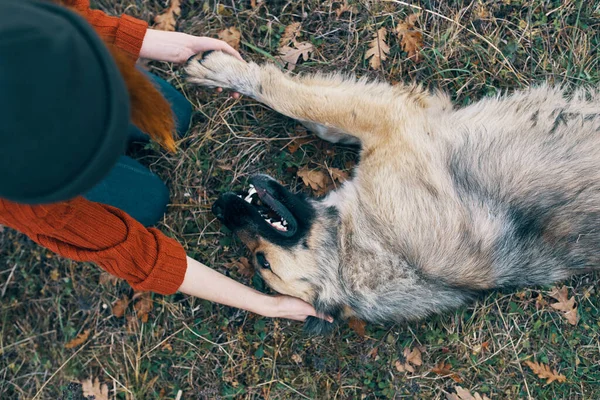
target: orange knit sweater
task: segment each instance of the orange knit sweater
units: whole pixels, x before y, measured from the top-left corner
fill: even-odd
[[[170,294],[177,291],[183,280],[186,269],[186,255],[182,246],[156,229],[147,229],[121,210],[79,197],[69,201],[48,205],[27,206],[0,199],[0,224],[8,226],[22,232],[38,243],[62,256],[78,261],[92,261],[110,273],[128,281],[134,289],[152,291],[163,294]],[[119,18],[107,16],[100,11],[89,9],[89,0],[63,0],[62,3],[78,10],[92,25],[104,40],[114,44],[134,59],[138,58],[141,47],[147,28],[147,23],[125,15]]]

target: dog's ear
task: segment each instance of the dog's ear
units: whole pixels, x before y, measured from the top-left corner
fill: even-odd
[[[303,329],[306,334],[313,336],[317,336],[330,335],[336,329],[338,325],[337,320],[334,319],[334,322],[331,323],[327,321],[317,317],[309,316],[305,321]]]

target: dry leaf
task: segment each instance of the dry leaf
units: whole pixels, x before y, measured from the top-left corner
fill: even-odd
[[[224,264],[228,268],[236,268],[239,273],[245,277],[250,278],[254,275],[255,271],[253,267],[249,261],[247,257],[240,257],[239,260],[235,260],[229,263]]]
[[[456,394],[448,394],[447,396],[447,400],[491,400],[485,395],[481,396],[479,393],[475,392],[474,396],[467,390],[459,386],[454,387]]]
[[[50,274],[51,281],[52,280],[57,282],[60,277],[60,275],[57,269],[53,269]]]
[[[548,294],[559,302],[551,304],[551,307],[557,310],[562,311],[565,318],[571,325],[577,325],[579,318],[578,314],[577,307],[575,307],[575,297],[568,298],[568,290],[566,286],[559,289],[555,287],[555,288]]]
[[[138,292],[133,296],[133,300],[138,299],[134,306],[138,319],[145,323],[148,321],[148,316],[149,312],[153,309],[153,301],[150,292]]]
[[[362,320],[355,318],[349,318],[348,322],[349,327],[359,336],[364,338],[366,334],[365,330],[366,322]]]
[[[440,362],[437,366],[432,369],[431,372],[435,373],[435,374],[444,376],[448,376],[457,383],[462,383],[463,379],[456,373],[451,370],[451,365],[449,364],[445,364],[444,362]]]
[[[421,33],[415,30],[414,24],[420,14],[411,14],[405,18],[405,20],[397,25],[396,30],[397,35],[401,42],[402,49],[407,53],[408,57],[412,59],[416,62],[420,61],[420,50],[423,46],[423,37]]]
[[[83,392],[83,396],[87,398],[92,395],[94,400],[109,400],[109,395],[108,386],[99,382],[98,378],[93,379],[89,379],[81,381]]]
[[[64,346],[66,349],[71,349],[77,347],[81,345],[87,341],[90,335],[90,329],[86,330],[70,341]]]
[[[233,14],[232,10],[224,5],[225,4],[218,4],[217,7],[217,14],[223,16],[232,16]]]
[[[117,300],[112,306],[112,313],[115,317],[119,318],[123,317],[128,306],[130,302],[129,298],[128,297],[124,295],[121,299]]]
[[[290,153],[290,154],[294,154],[300,147],[306,144],[313,142],[314,139],[309,137],[305,137],[303,138],[297,138],[295,139],[287,145],[287,148]]]
[[[325,173],[321,171],[317,170],[310,170],[305,166],[297,171],[297,176],[301,178],[306,186],[310,186],[314,192],[317,196],[321,196],[325,194],[328,190],[332,183],[330,177]]]
[[[300,32],[301,26],[301,22],[295,22],[290,24],[285,28],[284,32],[281,37],[279,43],[279,48],[281,48],[289,45],[290,43],[295,42],[297,37]]]
[[[344,0],[342,4],[341,2],[340,8],[336,9],[335,12],[338,18],[345,12],[349,12],[355,14],[357,13],[357,10],[355,6],[352,6],[348,5],[347,0]]]
[[[369,59],[369,63],[372,69],[379,69],[381,66],[381,62],[386,60],[389,53],[390,49],[386,42],[387,30],[385,27],[381,27],[373,36],[373,40],[369,44],[369,48],[365,54],[365,60]]]
[[[287,65],[287,69],[291,71],[294,70],[301,57],[305,61],[309,60],[310,53],[314,52],[314,47],[312,43],[306,42],[295,42],[294,40],[293,45],[295,47],[286,46],[280,47],[279,50],[280,55],[279,58],[283,63]]]
[[[161,14],[155,16],[154,21],[155,22],[154,29],[166,31],[175,31],[176,21],[181,12],[180,5],[180,0],[171,0],[168,8]]]
[[[547,379],[546,385],[556,381],[562,383],[566,382],[566,378],[563,374],[558,374],[556,370],[550,370],[550,367],[542,363],[533,362],[528,360],[524,362],[538,377],[543,379]]]
[[[112,286],[116,286],[120,279],[117,277],[108,273],[104,272],[102,272],[99,278],[99,284],[103,285],[108,284],[112,284]]]
[[[400,360],[396,361],[395,365],[396,369],[400,372],[415,372],[413,365],[417,366],[421,366],[422,364],[421,352],[417,347],[410,351],[410,348],[405,348],[403,352],[404,360],[406,361],[402,362]]]
[[[231,27],[218,32],[218,38],[224,41],[236,50],[239,50],[241,37],[241,32],[235,27]]]
[[[301,356],[297,354],[293,354],[292,357],[291,357],[293,361],[299,364],[302,363],[303,360]]]
[[[332,168],[328,168],[332,178],[340,183],[342,183],[348,180],[349,178],[349,173],[345,171],[343,171],[337,168],[331,167]]]

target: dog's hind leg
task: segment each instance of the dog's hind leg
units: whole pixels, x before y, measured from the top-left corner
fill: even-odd
[[[361,142],[364,147],[380,145],[389,139],[395,140],[399,138],[398,131],[408,116],[413,116],[428,106],[427,101],[434,98],[415,87],[393,87],[389,84],[345,79],[339,75],[330,75],[292,76],[269,64],[260,66],[253,63],[246,63],[222,52],[209,52],[191,59],[185,69],[190,82],[206,86],[227,88],[256,99],[283,114],[298,120],[327,140],[338,142]]]

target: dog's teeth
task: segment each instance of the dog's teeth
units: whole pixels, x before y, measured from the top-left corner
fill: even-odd
[[[282,225],[285,226],[289,225],[288,224],[288,223],[284,218],[282,221]]]
[[[248,190],[248,195],[250,196],[258,192],[256,190],[254,187],[255,186],[250,185],[249,192]]]
[[[287,231],[287,229],[280,223],[282,222],[275,222],[270,224],[277,229],[281,231]]]

